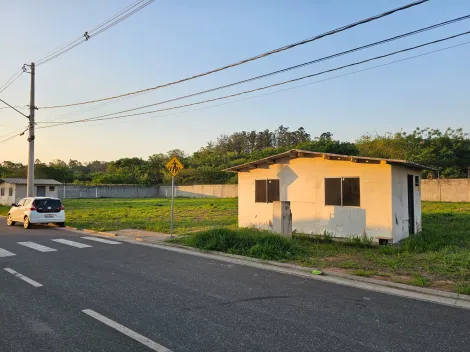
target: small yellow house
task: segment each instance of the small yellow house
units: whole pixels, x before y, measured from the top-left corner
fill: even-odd
[[[290,206],[292,231],[305,234],[321,234],[325,231],[336,237],[369,236],[382,243],[395,243],[421,230],[421,202],[420,173],[427,167],[407,161],[331,154],[298,150],[291,150],[280,154],[227,169],[226,171],[238,172],[238,222],[240,227],[253,227],[280,232],[279,227],[276,223],[279,217],[279,204],[286,208]]]

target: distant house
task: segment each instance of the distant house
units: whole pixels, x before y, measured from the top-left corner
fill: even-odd
[[[0,178],[0,204],[5,205],[9,205],[17,202],[22,198],[26,197],[27,189],[27,180],[20,178]],[[58,186],[62,184],[56,180],[48,179],[35,179],[34,196],[41,196],[54,197],[58,198]]]
[[[281,232],[279,214],[290,207],[292,229],[298,233],[313,234],[321,234],[325,231],[337,237],[366,236],[380,242],[397,242],[411,234],[421,230],[421,204],[420,173],[427,167],[406,161],[331,154],[298,150],[291,150],[284,153],[230,168],[225,171],[238,172],[238,196],[239,200],[238,213],[238,222],[240,227],[253,227]]]

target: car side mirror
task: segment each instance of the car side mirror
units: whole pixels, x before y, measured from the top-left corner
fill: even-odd
[[[18,205],[16,203],[12,203],[11,206],[13,207],[17,207]]]

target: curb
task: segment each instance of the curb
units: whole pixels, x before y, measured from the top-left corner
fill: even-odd
[[[322,271],[322,275],[315,275],[311,273],[318,268],[304,267],[292,264],[271,261],[237,255],[220,252],[200,250],[200,249],[162,241],[157,244],[144,241],[143,238],[137,237],[134,239],[122,237],[117,233],[100,232],[89,230],[80,230],[75,228],[67,227],[61,230],[82,231],[97,236],[118,237],[125,242],[163,249],[169,249],[188,254],[205,256],[209,256],[213,259],[232,262],[235,264],[246,265],[263,269],[325,281],[368,290],[400,296],[461,308],[470,309],[470,296],[461,294],[414,286],[345,274],[328,271]]]

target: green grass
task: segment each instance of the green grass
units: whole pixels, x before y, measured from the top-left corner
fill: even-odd
[[[0,215],[6,216],[7,215],[10,208],[11,207],[0,205]]]
[[[235,230],[223,228],[216,228],[180,238],[175,241],[186,245],[206,250],[211,250],[253,257],[268,260],[294,260],[303,257],[306,253],[304,247],[292,240],[274,235],[271,233],[254,229],[239,229]]]
[[[169,199],[161,198],[157,199],[82,199],[64,200],[67,218],[67,224],[71,226],[101,231],[110,231],[128,228],[141,229],[151,231],[169,233],[170,225],[171,203]],[[215,226],[227,226],[235,227],[237,222],[237,199],[199,199],[175,198],[175,233],[179,234],[194,231],[208,229]]]
[[[360,269],[352,272],[352,274],[357,276],[368,277],[377,275],[377,272],[372,270],[366,270]]]

